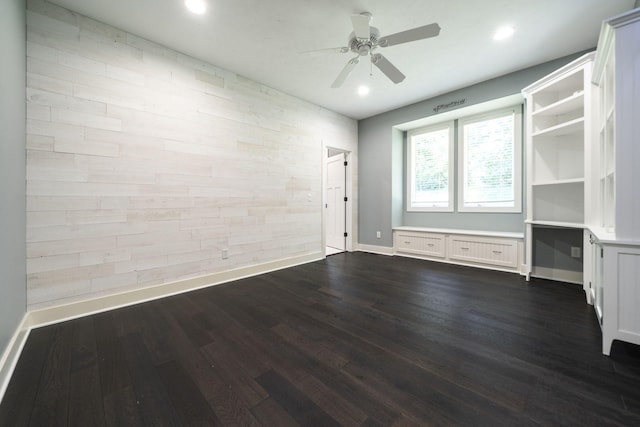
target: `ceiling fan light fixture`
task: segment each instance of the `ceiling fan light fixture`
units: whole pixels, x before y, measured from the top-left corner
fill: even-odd
[[[369,94],[370,90],[370,89],[368,86],[362,85],[358,87],[357,91],[358,95],[363,97]]]
[[[509,38],[514,34],[515,30],[513,26],[503,26],[498,29],[494,34],[493,39],[496,41],[501,41]]]
[[[203,14],[205,13],[207,8],[207,4],[205,0],[184,0],[184,3],[188,10],[196,14]]]

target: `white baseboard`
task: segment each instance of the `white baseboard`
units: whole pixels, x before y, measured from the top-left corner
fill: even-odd
[[[308,254],[225,271],[209,275],[125,292],[66,304],[29,311],[29,322],[31,329],[106,311],[166,297],[178,294],[249,277],[324,259],[324,254],[320,252]]]
[[[531,277],[559,281],[569,283],[583,285],[583,273],[581,272],[549,268],[534,266],[531,272]]]
[[[390,256],[394,255],[393,248],[394,247],[386,247],[373,245],[359,244],[357,250],[363,252],[376,253],[374,254],[386,255]]]
[[[0,403],[4,396],[14,370],[17,364],[20,355],[25,344],[30,331],[29,322],[29,316],[26,312],[22,320],[8,344],[0,360]]]

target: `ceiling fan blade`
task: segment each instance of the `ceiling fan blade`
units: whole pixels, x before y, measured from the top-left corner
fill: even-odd
[[[377,53],[373,55],[372,54],[371,59],[372,63],[386,75],[390,80],[396,84],[400,83],[405,79],[405,75],[396,68],[391,62],[386,59],[383,55]]]
[[[370,37],[370,25],[371,15],[366,13],[362,14],[352,15],[351,18],[354,30],[355,36],[360,39],[364,39],[368,40]]]
[[[346,53],[350,50],[349,47],[344,46],[342,47],[323,48],[308,51],[304,51],[298,53],[304,55],[314,54],[327,53]]]
[[[339,88],[344,82],[359,62],[358,56],[348,61],[348,62],[340,73],[335,80],[331,86],[333,88]]]
[[[426,25],[386,36],[380,38],[379,43],[380,47],[386,47],[409,42],[433,37],[438,36],[441,28],[437,23],[431,23],[433,24]]]

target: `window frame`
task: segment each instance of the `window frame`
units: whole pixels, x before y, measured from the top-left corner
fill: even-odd
[[[502,108],[458,119],[457,128],[458,173],[456,185],[457,189],[457,211],[465,213],[467,212],[486,213],[522,213],[522,181],[523,177],[522,152],[523,148],[522,121],[522,105],[517,105],[507,108]],[[465,125],[507,115],[508,114],[513,114],[514,126],[513,130],[514,134],[514,175],[513,179],[514,191],[514,206],[505,207],[481,206],[465,207],[464,200],[466,183],[465,182],[465,159],[467,155],[467,149],[465,141],[464,129]]]
[[[455,140],[454,136],[455,128],[455,124],[453,120],[440,122],[436,124],[410,130],[407,133],[407,158],[406,193],[406,208],[407,212],[454,212],[455,194],[455,175],[454,171],[455,161]],[[412,140],[412,136],[441,130],[448,129],[448,156],[449,160],[448,171],[448,205],[440,207],[436,206],[413,206],[413,192],[415,185],[414,164],[413,159],[414,145]]]

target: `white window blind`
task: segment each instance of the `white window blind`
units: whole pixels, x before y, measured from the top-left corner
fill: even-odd
[[[509,110],[478,118],[473,118],[461,122],[459,126],[459,133],[461,134],[462,152],[460,164],[461,176],[461,192],[459,199],[459,211],[516,211],[520,210],[519,194],[520,152],[516,115],[515,111]]]
[[[452,157],[453,153],[452,124],[447,124],[443,127],[414,131],[409,134],[409,166],[410,170],[409,179],[409,210],[452,210]]]

